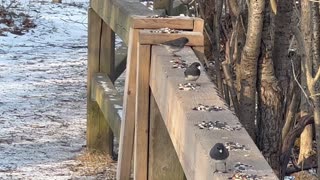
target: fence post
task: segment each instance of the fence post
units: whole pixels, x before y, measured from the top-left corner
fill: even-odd
[[[88,28],[89,26],[88,33],[88,62],[87,85],[87,146],[89,150],[112,154],[112,132],[99,107],[97,103],[91,99],[92,87],[92,79],[94,76],[94,74],[100,72],[100,68],[101,37],[102,26],[103,27],[101,18],[98,16],[92,8],[89,8],[88,13]]]
[[[137,71],[137,77],[136,86],[137,90],[136,99],[135,128],[134,151],[134,179],[141,180],[147,180],[148,156],[148,140],[149,118],[149,83],[150,67],[151,45],[140,45],[139,43],[138,48]]]
[[[123,118],[121,124],[121,129],[119,143],[119,151],[117,173],[117,180],[128,180],[130,177],[131,172],[130,172],[133,150],[135,123],[135,116],[136,94],[136,77],[137,69],[136,71],[137,63],[137,48],[138,42],[139,30],[130,28],[129,37],[127,59],[127,64],[125,85],[123,103]]]

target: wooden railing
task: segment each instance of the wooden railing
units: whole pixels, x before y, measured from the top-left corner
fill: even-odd
[[[184,17],[156,18],[151,17],[154,13],[136,1],[126,0],[91,0],[89,11],[88,49],[88,96],[87,145],[89,149],[112,154],[113,148],[113,135],[119,139],[119,149],[117,179],[125,180],[131,178],[131,169],[133,169],[133,178],[137,180],[172,179],[197,179],[201,180],[226,179],[232,176],[237,162],[249,165],[247,173],[263,177],[265,179],[277,179],[267,163],[244,128],[240,127],[239,121],[218,95],[214,84],[210,82],[209,78],[203,73],[197,82],[200,86],[190,91],[179,90],[178,85],[186,83],[183,74],[183,69],[172,68],[172,56],[162,47],[158,44],[181,37],[187,37],[190,43],[180,52],[181,58],[189,64],[196,61],[203,61],[203,20],[198,18]],[[229,173],[214,173],[215,163],[209,156],[210,149],[215,143],[230,141],[245,145],[250,150],[231,151],[227,162]],[[198,124],[204,122],[217,121],[228,124],[229,129],[216,130],[199,128]],[[126,81],[123,97],[117,92],[113,83],[126,68]],[[121,38],[128,48],[126,56],[115,51],[115,33]],[[196,111],[192,109],[200,104],[211,105],[222,107],[222,111],[212,112]],[[154,33],[151,29],[165,28],[180,29],[180,33]]]

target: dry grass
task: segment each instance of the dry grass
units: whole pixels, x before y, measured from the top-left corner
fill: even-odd
[[[117,166],[116,162],[112,160],[112,159],[109,155],[98,153],[86,151],[85,153],[80,155],[77,159],[77,160],[81,162],[76,166],[72,167],[71,169],[76,175],[81,176],[97,176],[97,179],[115,179]]]

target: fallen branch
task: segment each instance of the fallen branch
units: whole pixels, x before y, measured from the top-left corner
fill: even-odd
[[[295,141],[301,134],[305,127],[306,126],[314,123],[314,119],[313,115],[305,115],[307,116],[303,116],[294,127],[293,129],[289,131],[289,132],[285,138],[283,144],[281,152],[280,160],[281,170],[282,168],[281,177],[284,177],[286,174],[287,166],[289,162],[290,158],[291,150],[293,147]]]

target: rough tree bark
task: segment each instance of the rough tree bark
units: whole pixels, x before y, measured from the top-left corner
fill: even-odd
[[[303,63],[306,76],[307,80],[307,86],[310,93],[310,97],[312,101],[311,105],[313,110],[316,132],[317,147],[318,169],[317,173],[320,178],[320,165],[319,167],[320,161],[320,100],[319,91],[316,86],[319,84],[320,76],[320,71],[319,67],[316,67],[317,71],[313,73],[313,56],[315,51],[319,52],[319,49],[313,49],[312,43],[312,36],[314,36],[313,31],[313,27],[311,26],[312,22],[312,2],[308,0],[301,0],[301,23],[302,37],[303,35],[302,42],[304,43],[300,43],[300,47],[303,49],[305,56],[303,56]],[[319,41],[319,38],[313,39],[313,41]],[[314,65],[317,66],[317,63]]]
[[[256,104],[256,89],[257,71],[257,67],[258,57],[260,49],[261,36],[263,21],[263,14],[265,6],[265,0],[261,0],[259,1],[250,1],[249,6],[249,15],[248,24],[247,37],[245,45],[242,52],[241,59],[240,82],[241,86],[240,91],[240,108],[241,106],[240,115],[240,120],[241,122],[248,132],[253,140],[255,141],[256,137],[256,127],[255,122],[256,110],[255,112]]]
[[[260,150],[274,171],[279,177],[280,173],[280,166],[281,134],[281,130],[282,120],[283,114],[281,110],[281,105],[282,101],[281,97],[281,90],[277,78],[275,77],[275,73],[273,63],[272,52],[274,45],[274,18],[270,11],[270,5],[268,0],[265,7],[264,21],[262,33],[261,50],[261,55],[259,59],[258,70],[258,84],[257,88],[258,94],[258,102],[257,123],[259,131],[257,131],[257,144]]]
[[[283,0],[278,0],[277,9],[277,13],[275,17],[275,36],[273,54],[273,59],[275,71],[275,74],[278,80],[282,91],[282,95],[281,99],[283,99],[282,104],[279,108],[284,112],[290,112],[285,110],[288,105],[288,94],[290,81],[292,76],[290,59],[288,57],[288,52],[290,44],[290,35],[291,21],[293,9],[293,1]],[[290,129],[290,122],[288,122],[286,130],[287,131],[283,133],[285,137],[285,135]],[[291,119],[287,119],[292,122],[294,117]],[[292,114],[296,114],[293,111]],[[284,120],[286,118],[283,116]],[[286,122],[281,122],[284,124]]]

